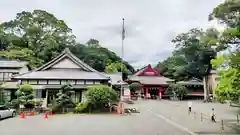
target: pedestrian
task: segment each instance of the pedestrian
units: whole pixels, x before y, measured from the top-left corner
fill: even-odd
[[[211,113],[211,121],[215,123],[216,123],[215,117],[215,113],[214,108],[212,108]]]
[[[190,114],[192,110],[192,102],[190,101],[188,101],[188,113]]]

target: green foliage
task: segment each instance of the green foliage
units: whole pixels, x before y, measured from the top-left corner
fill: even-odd
[[[110,104],[118,101],[119,99],[117,92],[111,88],[107,86],[103,85],[100,85],[96,86],[92,86],[87,89],[86,96],[87,101],[93,108],[94,109],[100,109],[104,108],[109,107],[109,103]]]
[[[240,78],[240,74],[239,70],[231,68],[229,69],[221,75],[220,81],[219,84],[214,92],[215,95],[217,100],[223,102],[225,100],[231,100],[235,101],[239,100],[240,94],[240,86],[239,88],[240,81],[239,76]]]
[[[119,64],[121,60],[121,58],[117,56],[114,52],[110,51],[106,48],[102,47],[98,41],[94,39],[90,39],[85,45],[81,44],[79,44],[70,47],[71,52],[72,52],[79,58],[95,69],[96,69],[99,71],[104,72],[105,70],[108,72],[117,72],[119,69]],[[133,73],[134,72],[134,68],[126,62],[124,62],[124,69]],[[114,63],[112,66],[111,63]],[[116,69],[117,67],[118,69],[118,70]]]
[[[17,99],[16,103],[14,100],[15,103],[22,104],[27,108],[32,108],[34,105],[34,100],[33,102],[34,96],[34,90],[31,85],[27,84],[25,84],[21,86],[20,87],[15,93],[16,97],[17,95]]]
[[[172,83],[172,85],[171,83],[167,89],[167,91],[169,94],[173,94],[174,97],[178,97],[181,101],[187,93],[188,91],[186,87],[182,85],[178,84],[176,84]]]
[[[78,103],[75,108],[75,113],[81,113],[86,112],[88,106],[88,102],[81,102],[83,103]]]
[[[240,22],[239,18],[240,14],[239,15],[240,9],[240,0],[225,0],[225,2],[221,4],[220,4],[215,8],[214,9],[212,13],[211,13],[209,17],[210,20],[214,19],[218,19],[220,22],[225,24],[229,26],[230,27],[239,27],[240,25],[239,21]]]
[[[240,59],[239,50],[240,50],[239,46],[240,36],[240,19],[239,21],[240,15],[240,0],[226,0],[226,1],[216,7],[210,15],[210,20],[215,19],[216,19],[227,26],[219,38],[219,44],[222,48],[232,50],[229,53],[228,57],[223,57],[226,59],[220,58],[212,61],[213,66],[214,65],[218,67],[216,68],[228,67],[228,69],[221,72],[221,76],[220,81],[215,91],[214,92],[217,99],[217,100],[221,101],[228,100],[239,101],[240,93],[240,87],[239,89],[240,83],[240,79],[239,81],[240,73],[240,65],[239,67]]]
[[[125,65],[120,62],[115,62],[117,63],[110,63],[106,66],[105,71],[107,73],[114,73],[121,72],[121,69],[124,71],[122,72],[129,73],[131,72],[127,69],[126,65]]]
[[[135,92],[136,90],[140,90],[143,86],[141,84],[137,83],[133,83],[129,85],[129,88],[131,92]]]
[[[72,86],[69,84],[65,85],[62,86],[60,91],[59,92],[58,94],[57,92],[56,99],[56,105],[61,108],[70,108],[74,107],[74,104],[72,100],[71,96],[73,92],[74,91],[70,91],[72,90]]]
[[[216,53],[214,49],[212,47],[217,45],[217,40],[219,36],[219,32],[215,29],[212,28],[205,31],[198,29],[192,29],[186,33],[182,33],[175,37],[172,41],[176,46],[172,56],[168,57],[167,60],[164,61],[160,64],[165,66],[162,70],[164,75],[173,79],[177,81],[185,79],[194,77],[200,79],[202,79],[212,68],[211,63],[210,61],[215,58]]]
[[[43,64],[43,60],[40,59],[34,56],[34,52],[31,50],[27,48],[20,49],[22,48],[14,46],[10,46],[4,51],[0,51],[0,57],[5,58],[12,60],[16,60],[17,59],[23,61],[28,61],[31,66],[36,67],[37,67]]]
[[[56,56],[67,47],[79,58],[98,71],[103,72],[107,66],[110,62],[117,63],[121,61],[121,59],[115,53],[101,46],[98,40],[94,39],[90,39],[85,45],[77,43],[71,29],[67,26],[63,20],[57,19],[54,15],[42,10],[35,10],[32,12],[28,12],[24,11],[17,14],[15,19],[11,20],[11,21],[0,24],[0,58],[15,59],[29,61],[31,67],[38,67],[43,64],[49,61]],[[125,62],[124,64],[129,71],[134,72],[134,69],[129,63]]]

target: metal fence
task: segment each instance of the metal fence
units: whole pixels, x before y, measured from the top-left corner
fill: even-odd
[[[200,112],[200,113],[195,111],[191,111],[193,112],[189,113],[189,116],[193,117],[195,119],[199,119],[201,122],[206,121],[211,121],[214,123],[219,124],[222,130],[224,130],[226,126],[227,127],[234,128],[234,129],[239,128],[239,132],[240,130],[240,115],[236,115],[236,117],[232,119],[217,119],[216,117],[216,122],[214,122],[210,119],[212,118],[210,116]]]

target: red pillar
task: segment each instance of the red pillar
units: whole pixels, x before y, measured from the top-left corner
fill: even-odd
[[[148,96],[148,92],[149,88],[146,88],[145,98],[146,97]]]

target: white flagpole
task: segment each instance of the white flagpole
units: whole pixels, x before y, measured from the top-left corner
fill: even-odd
[[[123,61],[124,55],[124,44],[125,34],[124,21],[124,17],[122,20],[122,35],[121,50],[121,58],[122,56],[121,61],[121,80],[120,84],[121,82],[120,87],[121,85],[120,92],[120,98],[122,101],[123,89],[124,91],[122,84],[123,86],[123,69],[124,59]]]

